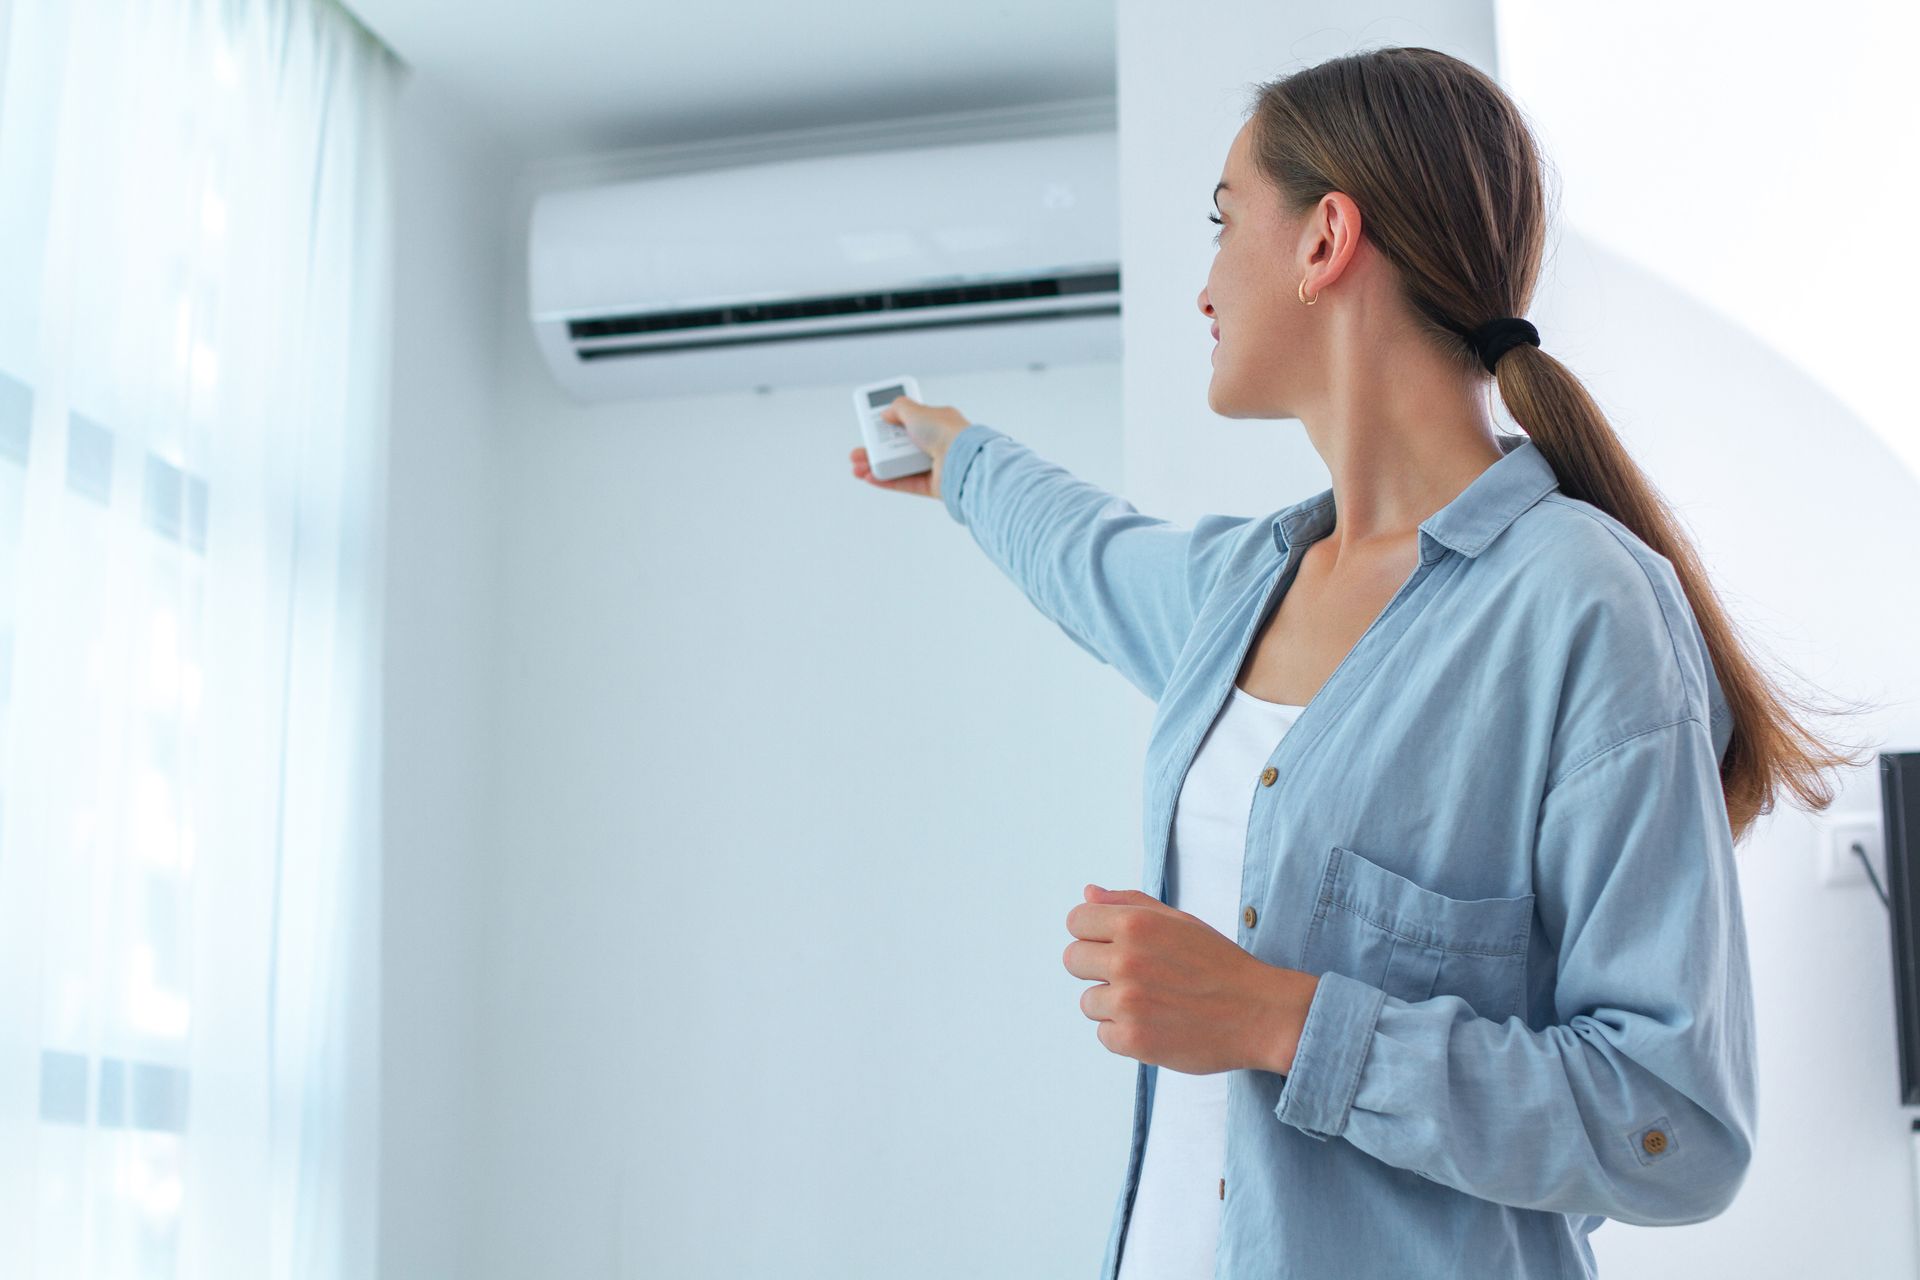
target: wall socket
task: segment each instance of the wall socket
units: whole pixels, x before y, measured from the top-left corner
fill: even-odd
[[[1818,837],[1817,872],[1820,884],[1833,887],[1859,886],[1871,889],[1872,885],[1858,855],[1851,849],[1854,844],[1861,844],[1883,891],[1887,885],[1882,815],[1873,811],[1839,814],[1823,813],[1815,816],[1814,821]]]

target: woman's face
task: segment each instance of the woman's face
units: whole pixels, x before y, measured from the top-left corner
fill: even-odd
[[[1207,402],[1214,413],[1233,418],[1280,418],[1294,416],[1289,405],[1304,388],[1298,384],[1300,370],[1310,367],[1307,316],[1296,290],[1303,272],[1294,267],[1299,228],[1281,210],[1277,192],[1260,176],[1250,157],[1250,122],[1236,133],[1222,170],[1222,187],[1215,194],[1222,224],[1215,239],[1218,247],[1198,304],[1218,330]]]

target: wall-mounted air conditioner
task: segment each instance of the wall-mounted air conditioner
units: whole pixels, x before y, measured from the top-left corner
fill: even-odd
[[[1112,132],[893,149],[698,171],[543,194],[533,204],[529,236],[530,313],[539,347],[561,385],[582,402],[786,386],[859,383],[901,372],[929,374],[1119,359],[1117,142]]]

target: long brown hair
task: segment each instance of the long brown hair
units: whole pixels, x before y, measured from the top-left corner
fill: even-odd
[[[1537,284],[1547,232],[1540,156],[1529,124],[1498,83],[1468,62],[1426,47],[1383,47],[1335,58],[1255,86],[1249,142],[1258,167],[1296,218],[1336,189],[1354,199],[1363,214],[1362,232],[1394,266],[1411,312],[1427,321],[1434,348],[1456,357],[1463,375],[1489,376],[1463,335],[1495,318],[1524,316]],[[1827,710],[1771,681],[1741,640],[1680,521],[1627,451],[1578,378],[1550,353],[1523,342],[1497,359],[1495,383],[1509,413],[1552,466],[1563,492],[1609,513],[1672,565],[1691,605],[1734,720],[1720,775],[1734,841],[1740,841],[1760,814],[1771,812],[1783,786],[1808,809],[1826,809],[1835,797],[1824,770],[1867,763],[1870,754],[1842,752],[1808,731],[1800,718]]]

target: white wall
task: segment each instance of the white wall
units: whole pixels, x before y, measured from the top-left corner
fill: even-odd
[[[1139,773],[1151,705],[1042,618],[934,501],[878,491],[852,478],[846,455],[860,441],[843,386],[583,407],[563,397],[538,360],[523,312],[509,309],[500,335],[503,587],[484,957],[476,1236],[481,1276],[1047,1276],[1073,1274],[1097,1260],[1123,1169],[1134,1064],[1107,1053],[1077,1006],[1083,984],[1063,969],[1067,915],[1087,882],[1139,883]],[[1118,483],[1119,370],[1097,365],[922,379],[923,394],[1002,427],[1097,483]]]
[[[1759,10],[1695,5],[1677,22],[1671,0],[1612,0],[1601,23],[1584,7],[1547,0],[1495,0],[1502,80],[1525,96],[1530,122],[1559,164],[1564,215],[1598,242],[1732,317],[1764,343],[1785,353],[1874,429],[1909,469],[1920,473],[1920,417],[1912,409],[1910,300],[1920,288],[1920,245],[1908,232],[1920,194],[1920,103],[1911,91],[1910,52],[1920,40],[1920,5],[1870,0],[1824,0],[1817,22],[1753,20]],[[1826,273],[1817,294],[1788,282],[1805,269],[1797,254],[1812,209],[1830,207],[1851,243],[1871,247],[1871,270]],[[1671,136],[1683,145],[1647,145]]]
[[[1910,639],[1920,627],[1920,580],[1883,549],[1920,545],[1920,486],[1875,433],[1803,372],[1793,353],[1768,349],[1725,317],[1571,229],[1562,228],[1530,316],[1548,350],[1580,371],[1636,457],[1693,528],[1716,582],[1761,651],[1837,695],[1887,701],[1887,713],[1842,726],[1843,736],[1899,751],[1920,745],[1920,678]],[[1855,1280],[1912,1276],[1915,1269],[1914,1197],[1904,1108],[1899,1107],[1887,914],[1868,886],[1828,890],[1815,882],[1810,821],[1784,804],[1738,851],[1757,1000],[1761,1092],[1757,1157],[1739,1199],[1717,1220],[1673,1229],[1607,1223],[1592,1237],[1601,1273],[1651,1277],[1843,1275]],[[1204,214],[1228,144],[1242,121],[1243,86],[1356,47],[1399,43],[1435,46],[1496,73],[1488,7],[1475,3],[1418,5],[1419,22],[1377,17],[1380,6],[1280,5],[1234,0],[1209,8],[1202,37],[1189,11],[1123,0],[1118,30],[1126,329],[1126,491],[1144,509],[1186,520],[1205,510],[1262,511],[1327,486],[1328,474],[1296,421],[1220,421],[1205,416],[1207,322],[1194,305],[1213,251]],[[1877,778],[1851,775],[1835,810],[1878,810]]]
[[[497,521],[493,360],[505,290],[505,179],[501,164],[429,82],[415,78],[401,95],[396,163],[395,326],[385,693],[383,940],[381,1270],[391,1280],[474,1275],[471,1169],[481,1098],[471,1086],[478,1052],[478,948],[485,923],[479,894],[490,830],[483,781],[496,702],[487,682],[496,617]]]

